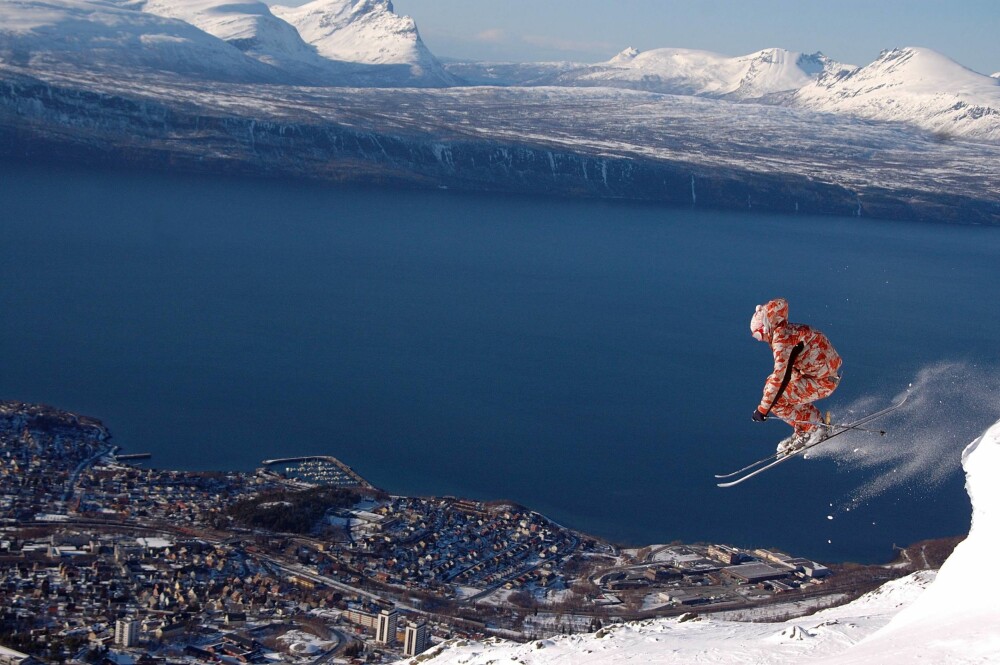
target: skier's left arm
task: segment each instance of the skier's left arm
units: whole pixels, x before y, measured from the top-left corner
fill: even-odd
[[[777,398],[786,373],[794,345],[793,340],[774,339],[771,344],[774,360],[774,369],[765,382],[762,398],[758,407],[758,412],[767,415]]]

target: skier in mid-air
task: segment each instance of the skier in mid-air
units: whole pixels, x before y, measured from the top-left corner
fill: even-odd
[[[788,322],[788,303],[784,298],[779,298],[757,306],[750,325],[753,338],[770,344],[774,360],[774,369],[766,381],[761,402],[754,410],[752,418],[757,422],[764,422],[772,413],[793,427],[793,435],[778,444],[778,454],[789,453],[810,444],[819,442],[829,434],[828,422],[821,419],[820,412],[812,403],[828,396],[836,389],[840,379],[841,358],[823,333],[806,325]]]

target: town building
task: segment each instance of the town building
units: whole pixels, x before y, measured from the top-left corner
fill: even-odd
[[[779,568],[763,563],[754,563],[727,567],[722,570],[724,574],[742,584],[754,584],[766,581],[782,579],[789,577],[791,573],[787,568]]]
[[[126,647],[135,647],[138,643],[139,622],[129,619],[120,619],[116,621],[114,643],[119,646]]]
[[[40,662],[34,659],[27,654],[11,649],[0,646],[0,665],[29,665]]]
[[[428,646],[428,630],[426,622],[418,622],[420,623],[408,625],[405,630],[404,655],[408,657],[416,656],[426,650]]]
[[[376,637],[377,642],[387,645],[393,645],[396,641],[398,614],[395,610],[382,610],[378,616],[378,621]]]

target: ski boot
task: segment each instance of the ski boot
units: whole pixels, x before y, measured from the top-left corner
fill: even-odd
[[[777,452],[777,456],[784,456],[795,452],[806,446],[809,442],[811,434],[803,432],[798,432],[778,443]]]
[[[831,415],[828,410],[824,415],[822,422],[817,427],[817,428],[808,434],[807,444],[811,446],[819,443],[828,438],[832,432]]]

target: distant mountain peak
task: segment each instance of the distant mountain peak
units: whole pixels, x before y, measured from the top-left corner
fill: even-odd
[[[919,126],[942,136],[964,136],[981,138],[993,141],[1000,140],[1000,86],[997,79],[980,74],[929,48],[917,47],[885,49],[873,63],[843,75],[822,77],[796,94],[796,103],[807,108],[828,112],[845,113],[879,120],[901,122]]]
[[[424,44],[420,36],[415,22],[411,17],[396,15],[391,0],[315,0],[299,7],[272,6],[274,14],[294,26],[304,40],[315,48],[319,55],[331,60],[371,66],[393,66],[407,68],[415,83],[427,85],[451,85],[456,82]]]
[[[703,50],[675,48],[662,48],[642,51],[629,47],[608,61],[559,74],[552,82],[558,85],[622,87],[669,94],[690,95],[745,100],[787,96],[826,72],[843,70],[846,66],[834,62],[820,53],[803,54],[780,48],[769,48],[743,56],[733,57]]]
[[[620,52],[609,61],[611,63],[626,63],[632,61],[640,54],[640,51],[634,47],[630,46]]]
[[[946,76],[952,74],[954,70],[972,71],[947,56],[928,48],[910,46],[883,50],[875,61],[866,68],[879,69],[886,71],[910,70],[920,74],[942,73]]]

